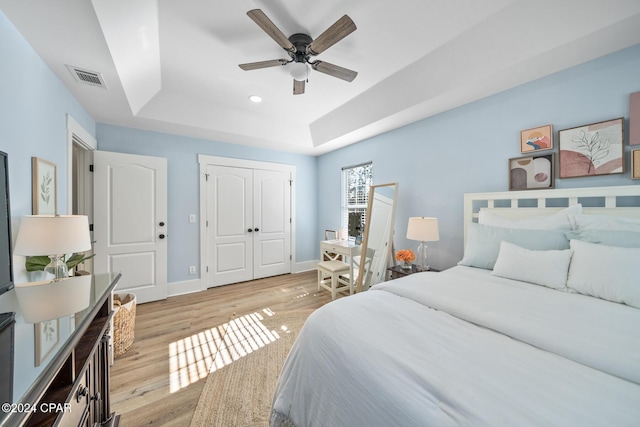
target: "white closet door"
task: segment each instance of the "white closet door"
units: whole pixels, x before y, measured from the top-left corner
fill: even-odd
[[[207,168],[208,177],[207,184],[207,240],[210,246],[208,252],[209,279],[208,286],[215,286],[244,281],[253,279],[253,237],[254,233],[253,216],[253,171],[249,169],[210,165]]]
[[[290,173],[284,171],[262,170],[254,170],[253,186],[254,196],[253,214],[254,234],[254,278],[267,277],[291,272],[291,214],[290,210],[291,184]]]

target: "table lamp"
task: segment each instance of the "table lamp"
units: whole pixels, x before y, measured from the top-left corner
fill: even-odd
[[[58,281],[63,278],[68,277],[68,269],[63,257],[67,254],[86,251],[91,249],[91,242],[89,230],[88,217],[83,215],[30,215],[22,218],[14,251],[15,255],[32,256],[49,256],[51,261],[43,270],[54,275],[54,281]]]
[[[437,218],[429,217],[410,217],[409,219],[406,239],[420,241],[417,251],[416,258],[417,267],[419,271],[428,271],[430,268],[427,261],[427,247],[426,242],[431,241],[439,241],[439,235],[438,222]]]

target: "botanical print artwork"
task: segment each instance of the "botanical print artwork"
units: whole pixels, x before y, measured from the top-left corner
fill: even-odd
[[[56,187],[57,183],[56,172],[56,164],[36,157],[32,157],[32,178],[33,182],[32,189],[32,205],[33,214],[38,215],[55,215],[57,212],[57,198]]]
[[[554,153],[543,155],[538,155],[509,159],[509,190],[518,190],[541,189],[554,188],[553,172],[554,158]]]
[[[52,352],[59,342],[59,319],[54,319],[35,324],[35,366],[40,366],[44,361]]]
[[[553,149],[553,134],[552,125],[548,125],[522,131],[521,132],[521,153],[525,153]]]
[[[564,178],[624,173],[623,118],[583,126],[565,130],[559,132],[560,168],[559,178]]]
[[[51,172],[47,171],[40,177],[39,192],[38,196],[41,203],[45,206],[50,206],[52,201],[52,197],[53,197],[51,185],[53,181],[53,177],[51,176]]]

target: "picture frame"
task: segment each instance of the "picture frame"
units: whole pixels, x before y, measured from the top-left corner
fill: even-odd
[[[546,125],[521,131],[520,134],[520,153],[526,154],[541,151],[551,150],[554,148],[553,139],[553,128],[552,124]]]
[[[59,319],[50,320],[41,322],[34,324],[35,334],[35,366],[40,366],[50,355],[59,343]]]
[[[555,186],[555,153],[540,154],[509,159],[509,190],[553,189]]]
[[[629,145],[640,145],[640,92],[635,92],[630,95],[629,122]]]
[[[57,169],[56,164],[37,157],[32,157],[32,213],[35,215],[55,215],[57,212]]]
[[[618,118],[558,131],[559,161],[559,173],[558,178],[569,178],[616,174],[624,173],[625,169],[624,148],[624,118]]]
[[[640,149],[636,149],[631,152],[631,178],[634,179],[640,179]]]

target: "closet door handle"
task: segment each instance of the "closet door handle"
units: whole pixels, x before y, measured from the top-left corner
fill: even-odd
[[[254,231],[250,228],[246,231],[250,232]]]
[[[259,231],[259,228],[254,228],[254,231],[257,232]]]

